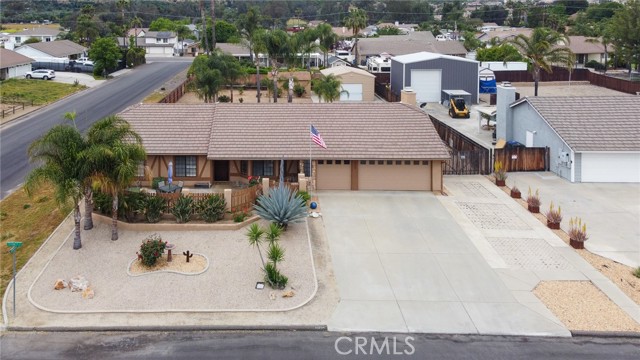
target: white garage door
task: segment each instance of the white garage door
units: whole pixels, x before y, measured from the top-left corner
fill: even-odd
[[[431,190],[430,162],[426,161],[376,160],[370,160],[368,161],[361,161],[358,168],[358,190]]]
[[[362,84],[342,84],[342,89],[347,91],[349,93],[341,93],[340,97],[340,101],[363,101],[363,88]]]
[[[582,170],[581,179],[582,182],[627,182],[640,183],[640,153],[582,153],[581,158],[581,166]]]
[[[411,87],[416,93],[416,99],[418,103],[427,102],[440,102],[441,96],[441,70],[411,70]]]
[[[318,160],[317,171],[317,186],[318,190],[351,190],[351,166],[349,160]]]

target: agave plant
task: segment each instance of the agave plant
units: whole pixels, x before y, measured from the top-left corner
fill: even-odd
[[[263,195],[258,198],[258,201],[254,208],[259,216],[278,225],[286,230],[288,223],[307,216],[304,200],[296,195],[296,192],[292,192],[288,187],[280,186],[270,191],[268,196]]]

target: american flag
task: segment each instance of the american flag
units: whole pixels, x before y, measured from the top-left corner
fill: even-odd
[[[315,127],[311,125],[310,133],[311,139],[312,141],[321,147],[325,149],[327,148],[327,146],[324,141],[322,137]]]

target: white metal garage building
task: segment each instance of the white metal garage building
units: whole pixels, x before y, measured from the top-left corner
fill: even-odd
[[[342,88],[345,92],[341,93],[340,97],[340,101],[374,101],[375,85],[375,75],[361,69],[348,66],[337,66],[339,67],[327,68],[320,71],[324,76],[333,75],[341,81]]]
[[[420,52],[404,55],[391,58],[391,91],[398,96],[403,89],[410,87],[416,94],[417,103],[430,102],[441,102],[441,90],[463,90],[471,94],[472,101],[477,103],[479,94],[479,65],[477,61],[459,57],[427,52]]]
[[[521,99],[510,106],[510,114],[506,120],[511,125],[506,128],[507,136],[528,146],[550,148],[551,171],[573,182],[617,182],[640,183],[640,97],[631,95],[622,95],[613,97],[534,97]],[[503,92],[510,90],[498,86],[498,103]]]

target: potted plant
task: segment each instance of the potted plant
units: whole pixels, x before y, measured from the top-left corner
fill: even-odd
[[[578,249],[584,249],[584,243],[588,238],[586,231],[586,224],[583,224],[580,218],[576,217],[577,218],[571,218],[569,224],[570,228],[568,234],[570,238],[570,244],[573,248]]]
[[[502,162],[497,160],[494,164],[494,175],[497,187],[498,186],[505,186],[505,182],[507,177],[506,171]]]
[[[547,219],[547,226],[551,229],[560,229],[560,225],[562,218],[561,212],[561,208],[559,205],[557,209],[554,208],[554,205],[551,201],[549,211],[545,214]]]
[[[539,213],[540,201],[539,195],[539,191],[537,190],[536,190],[534,195],[532,192],[530,187],[528,191],[528,197],[527,195],[526,201],[528,205],[528,210],[532,213]]]
[[[510,195],[512,198],[519,199],[521,198],[521,193],[517,186],[517,185],[514,184],[510,191]]]

